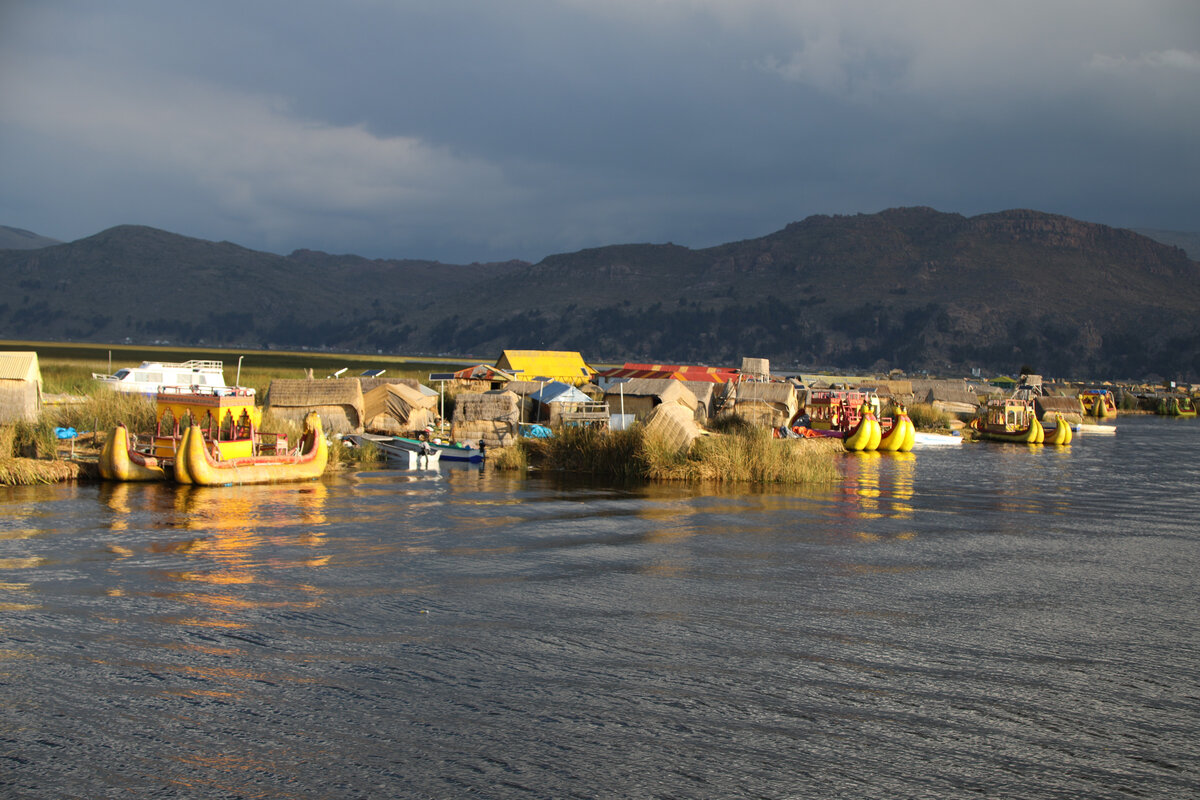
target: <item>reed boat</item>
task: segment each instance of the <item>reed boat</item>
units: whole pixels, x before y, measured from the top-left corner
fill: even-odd
[[[203,429],[197,424],[190,425],[184,433],[175,459],[174,476],[177,483],[210,486],[275,483],[317,479],[324,471],[328,460],[328,449],[319,415],[311,411],[306,417],[299,445],[294,453],[224,457],[220,443],[206,440]]]
[[[981,438],[993,441],[1027,444],[1040,444],[1044,441],[1045,433],[1031,401],[1019,398],[1011,397],[989,401],[983,416],[971,420],[971,426]]]
[[[868,452],[878,449],[882,436],[881,426],[873,410],[869,404],[864,403],[859,410],[859,419],[857,424],[852,428],[846,431],[842,440],[845,450],[852,452]]]
[[[1163,415],[1177,417],[1193,417],[1197,416],[1197,409],[1191,398],[1185,395],[1174,395],[1160,399],[1156,410],[1158,414]]]
[[[877,450],[885,452],[910,452],[916,444],[916,430],[914,424],[907,414],[903,406],[898,406],[895,412],[891,426],[886,433],[882,434]]]
[[[268,434],[260,432],[261,411],[255,404],[254,391],[237,387],[196,388],[187,390],[167,389],[156,394],[156,420],[154,435],[146,445],[139,445],[122,423],[110,432],[99,461],[101,476],[111,480],[170,480],[185,433],[195,424],[218,460],[278,455],[287,452],[287,436],[282,434]]]
[[[99,458],[99,468],[102,478],[106,480],[138,482],[145,481],[166,481],[170,476],[168,472],[170,466],[165,464],[154,455],[137,450],[132,443],[125,424],[118,423],[105,442]]]
[[[1113,393],[1107,389],[1085,389],[1077,396],[1083,407],[1085,416],[1100,418],[1105,418],[1116,415],[1118,411]]]
[[[1043,420],[1041,424],[1043,429],[1043,444],[1050,445],[1067,445],[1071,444],[1073,437],[1073,432],[1071,426],[1066,421],[1062,414],[1055,413],[1056,418],[1054,428],[1048,428]]]

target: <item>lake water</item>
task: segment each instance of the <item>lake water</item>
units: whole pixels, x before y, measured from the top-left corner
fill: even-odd
[[[444,466],[439,474],[378,470],[297,485],[208,489],[122,484],[0,489],[0,795],[6,798],[211,797],[282,798],[1061,798],[1196,797],[1200,783],[1200,492],[1200,421],[1120,417],[1117,437],[1081,436],[1067,449],[977,443],[898,456],[846,456],[840,485],[818,488],[613,487]]]

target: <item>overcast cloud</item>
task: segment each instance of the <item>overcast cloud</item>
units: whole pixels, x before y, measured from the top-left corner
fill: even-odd
[[[0,223],[69,241],[127,222],[284,254],[300,247],[373,256],[458,261],[528,258],[602,244],[670,241],[696,247],[763,235],[811,214],[872,212],[906,204],[974,214],[1022,206],[1118,226],[1200,231],[1200,3],[1147,0],[855,2],[851,0],[440,0],[436,3],[389,0],[209,2],[11,0],[0,3]]]

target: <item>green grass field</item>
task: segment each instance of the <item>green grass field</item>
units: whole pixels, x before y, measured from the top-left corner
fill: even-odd
[[[435,359],[394,355],[288,351],[228,350],[150,346],[52,343],[24,341],[0,341],[0,350],[37,351],[45,392],[53,394],[91,395],[100,385],[91,379],[93,372],[105,374],[149,360],[180,362],[196,359],[223,361],[226,382],[254,388],[260,395],[264,394],[271,380],[277,378],[304,378],[306,369],[312,369],[314,377],[323,378],[345,368],[344,376],[356,376],[369,369],[386,369],[386,376],[415,378],[427,384],[431,372],[444,372],[481,362],[477,359]]]

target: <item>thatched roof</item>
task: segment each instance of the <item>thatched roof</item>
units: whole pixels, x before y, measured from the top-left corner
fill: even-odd
[[[697,409],[698,403],[695,393],[681,381],[670,379],[635,378],[611,387],[604,397],[611,399],[623,395],[627,397],[656,397],[662,403],[676,403],[681,404],[692,410]],[[707,384],[710,396],[712,384]]]
[[[364,394],[364,427],[371,432],[394,434],[422,429],[437,422],[437,396],[423,393],[419,388],[400,383],[384,383]]]
[[[357,379],[360,383],[361,389],[364,395],[382,385],[404,385],[413,388],[419,387],[419,381],[412,378],[390,377],[358,377]]]
[[[1042,396],[1035,399],[1035,408],[1040,418],[1049,413],[1061,413],[1068,422],[1078,422],[1082,421],[1084,414],[1082,403],[1077,397],[1049,396]]]
[[[363,401],[362,389],[358,378],[310,380],[302,379],[276,379],[271,381],[265,402],[268,407],[311,407],[325,405],[351,405],[361,409]]]
[[[542,381],[516,380],[508,382],[504,387],[504,390],[512,392],[519,396],[529,396],[535,394],[542,389],[546,382]]]
[[[686,451],[694,440],[701,435],[701,430],[692,413],[683,405],[673,403],[659,405],[649,414],[644,423],[645,435],[660,437],[668,444],[682,451]]]
[[[510,422],[515,425],[519,422],[520,412],[519,406],[520,398],[513,392],[505,390],[479,393],[462,393],[456,396],[454,415],[455,424],[471,421],[482,420]]]
[[[738,404],[749,403],[757,403],[787,405],[794,405],[797,401],[796,389],[790,382],[773,382],[747,381],[735,384],[734,402]]]

